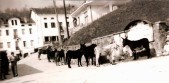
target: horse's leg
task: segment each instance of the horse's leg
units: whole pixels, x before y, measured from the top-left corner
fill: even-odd
[[[150,58],[152,58],[150,51],[150,49],[147,49],[146,52],[148,60]]]
[[[65,66],[66,64],[66,60],[65,56],[63,56],[64,62]]]
[[[80,67],[80,59],[78,57],[78,67]]]
[[[91,57],[92,61],[92,66],[93,64],[93,57]]]
[[[88,68],[89,60],[88,62],[88,57],[86,55],[85,57],[87,65]]]
[[[81,59],[80,57],[80,66],[82,66]]]
[[[99,67],[100,66],[99,61],[100,54],[97,54],[96,57],[96,66]]]
[[[136,52],[134,50],[133,53],[134,59],[132,60],[136,60],[137,59]]]
[[[68,56],[68,68],[71,68],[70,63],[71,65],[71,60]]]
[[[50,54],[48,52],[47,56],[48,62],[52,62],[50,60]]]

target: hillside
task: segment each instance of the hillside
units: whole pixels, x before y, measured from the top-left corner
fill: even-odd
[[[127,24],[134,20],[140,19],[147,20],[152,22],[159,21],[168,21],[169,15],[169,1],[165,0],[148,0],[150,1],[144,0],[136,0],[126,4],[117,10],[106,15],[95,21],[89,25],[90,26],[85,27],[77,32],[72,36],[70,38],[68,41],[64,42],[65,45],[74,45],[76,44],[90,42],[91,40],[91,39],[102,36],[108,35],[112,33],[124,30],[125,26],[127,26]]]

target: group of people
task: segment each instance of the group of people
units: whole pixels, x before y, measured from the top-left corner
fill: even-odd
[[[1,68],[1,77],[0,75],[1,79],[2,80],[6,79],[6,75],[10,75],[9,72],[9,68],[10,70],[9,65],[11,65],[11,69],[12,71],[13,77],[17,77],[18,76],[17,65],[18,60],[20,60],[19,57],[19,55],[15,55],[15,53],[13,52],[10,53],[10,55],[7,55],[6,51],[2,51],[4,52],[1,52],[1,65],[2,63]]]

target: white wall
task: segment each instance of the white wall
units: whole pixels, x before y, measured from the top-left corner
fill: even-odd
[[[147,38],[150,40],[148,41],[153,41],[153,30],[152,26],[151,26],[148,24],[144,25],[146,24],[140,23],[139,24],[130,29],[128,33],[127,34],[129,40],[138,40],[143,38]]]
[[[36,28],[37,29],[34,23],[25,24],[21,24],[20,21],[20,19],[16,18],[12,18],[8,20],[8,27],[2,26],[1,25],[0,31],[1,29],[1,34],[0,39],[3,44],[3,48],[0,49],[1,50],[16,51],[16,39],[14,37],[14,30],[17,30],[17,34],[20,39],[19,41],[19,45],[20,49],[24,51],[25,50],[31,50],[37,47],[38,44],[36,43],[37,41],[36,30],[37,32]],[[17,25],[12,25],[12,20],[17,20]],[[6,33],[6,30],[9,30],[9,34],[7,37]],[[24,47],[23,42],[24,41],[26,41],[26,47]],[[25,31],[25,34],[22,34],[22,29],[26,30]],[[10,42],[10,48],[8,47],[7,42]],[[31,39],[33,42],[33,46],[31,46]],[[31,35],[29,29],[31,29],[32,34]]]

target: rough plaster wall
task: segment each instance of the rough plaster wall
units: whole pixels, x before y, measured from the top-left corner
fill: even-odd
[[[155,24],[154,22],[153,28],[154,26],[153,30],[154,28],[153,32],[154,30],[154,40],[153,45],[156,52],[157,56],[161,56],[163,51],[164,46],[166,41],[167,36],[166,33],[165,28],[160,25],[159,24],[157,21]]]

